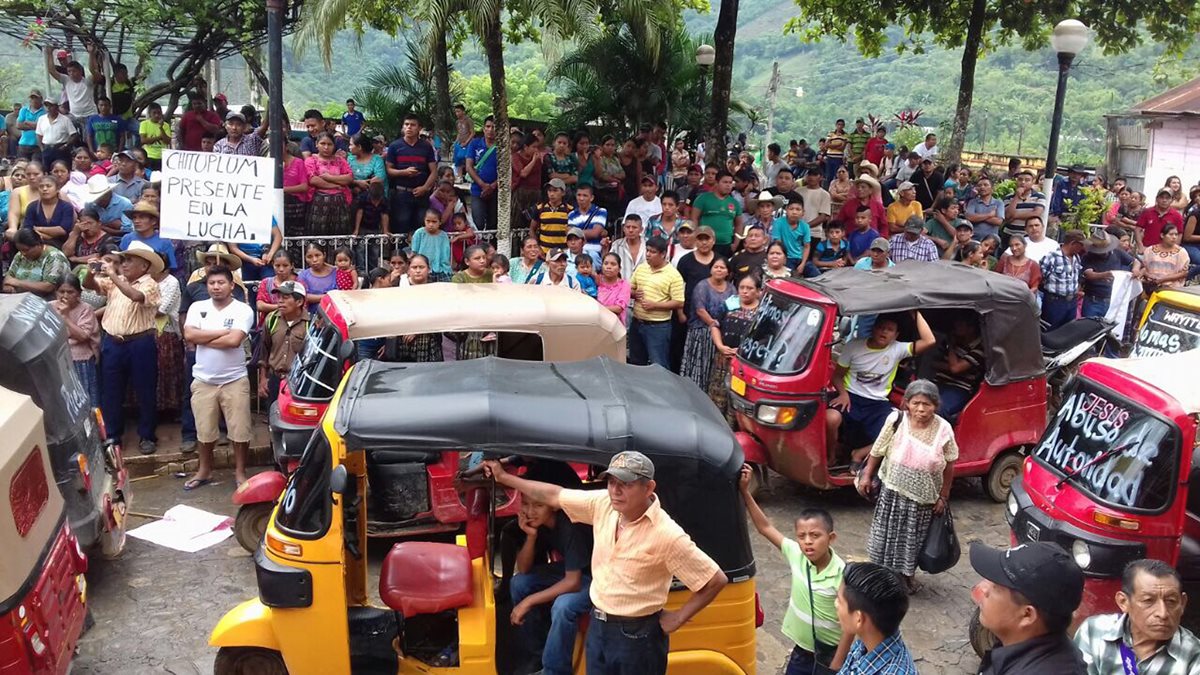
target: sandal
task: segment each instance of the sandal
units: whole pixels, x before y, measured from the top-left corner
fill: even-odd
[[[208,485],[212,482],[212,478],[193,478],[184,483],[183,487],[184,491],[192,491]]]

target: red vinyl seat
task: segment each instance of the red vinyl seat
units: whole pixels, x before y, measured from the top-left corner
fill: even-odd
[[[470,555],[467,548],[452,544],[428,542],[404,542],[393,545],[383,562],[380,577],[380,597],[386,605],[406,617],[435,613],[467,606],[473,601],[473,588]]]

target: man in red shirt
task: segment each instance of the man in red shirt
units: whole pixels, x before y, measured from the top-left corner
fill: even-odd
[[[1157,194],[1154,209],[1145,209],[1138,218],[1136,222],[1136,228],[1137,238],[1143,246],[1148,247],[1160,243],[1163,226],[1168,223],[1174,223],[1182,232],[1183,228],[1183,218],[1179,211],[1171,207],[1171,203],[1174,197],[1169,189],[1163,188]]]
[[[878,167],[880,166],[884,156],[885,146],[888,142],[886,138],[887,130],[882,124],[876,127],[874,136],[867,141],[864,152],[865,159]]]
[[[182,137],[182,150],[201,151],[203,138],[207,133],[215,136],[223,131],[222,121],[215,112],[207,110],[205,98],[197,96],[189,97],[189,109],[182,117],[180,124],[180,133]]]
[[[855,196],[847,200],[837,215],[835,220],[842,223],[847,230],[852,229],[860,206],[869,208],[871,212],[870,227],[878,232],[887,232],[889,228],[887,221],[886,210],[883,206],[881,199],[881,187],[878,181],[869,175],[862,175],[854,181]]]

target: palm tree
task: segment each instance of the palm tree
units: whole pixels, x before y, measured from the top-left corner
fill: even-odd
[[[440,88],[435,84],[437,67],[434,55],[426,48],[427,40],[425,36],[418,35],[406,43],[405,56],[402,62],[378,66],[368,74],[364,86],[355,91],[353,96],[362,106],[370,119],[372,128],[390,139],[399,136],[404,114],[411,111],[423,119],[435,119],[441,104],[439,100]],[[461,86],[448,86],[446,96],[462,97]]]

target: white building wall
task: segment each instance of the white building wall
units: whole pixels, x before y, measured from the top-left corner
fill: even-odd
[[[1152,203],[1154,195],[1164,184],[1168,176],[1180,176],[1185,190],[1193,185],[1200,183],[1200,117],[1178,117],[1162,119],[1151,124],[1150,149],[1146,174],[1145,189],[1148,203]]]

